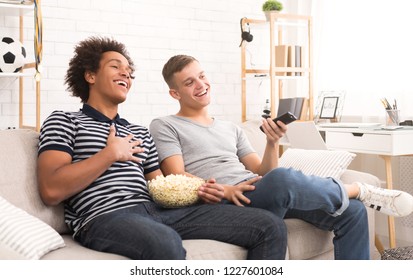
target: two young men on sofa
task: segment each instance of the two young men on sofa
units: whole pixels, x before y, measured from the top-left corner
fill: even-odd
[[[380,189],[363,183],[344,184],[336,179],[305,175],[294,169],[278,168],[278,142],[288,127],[279,121],[276,125],[271,119],[263,120],[262,126],[267,139],[266,152],[261,160],[253,150],[241,128],[230,123],[213,118],[207,113],[211,95],[210,84],[200,64],[195,58],[184,55],[175,56],[168,60],[162,72],[172,97],[180,102],[178,114],[155,119],[149,129],[130,123],[118,115],[118,105],[125,101],[133,80],[133,64],[123,44],[109,38],[91,37],[79,43],[75,49],[75,55],[70,62],[65,81],[73,95],[81,98],[84,107],[78,112],[55,111],[43,123],[40,136],[38,163],[39,192],[45,204],[52,205],[64,202],[66,222],[73,233],[73,237],[84,246],[99,251],[115,253],[134,259],[185,259],[186,253],[182,245],[182,239],[212,239],[226,242],[248,248],[247,259],[285,259],[287,234],[283,218],[299,218],[335,234],[335,259],[370,259],[366,204],[388,215],[401,216],[410,214],[413,210],[413,196],[400,191]],[[152,202],[145,182],[161,174],[183,174],[207,179],[197,192],[203,203],[183,208],[165,209]]]

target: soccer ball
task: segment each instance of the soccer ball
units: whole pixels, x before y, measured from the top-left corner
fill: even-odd
[[[19,72],[25,63],[26,51],[24,47],[21,42],[10,37],[2,37],[0,43],[0,72],[11,73]]]

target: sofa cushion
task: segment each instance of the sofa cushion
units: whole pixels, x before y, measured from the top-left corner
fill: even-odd
[[[51,251],[62,247],[65,245],[61,236],[48,225],[37,218],[30,215],[26,212],[11,204],[6,200],[0,196],[0,247],[8,248],[8,251],[13,251],[15,257],[17,255],[27,259],[39,259],[45,254]]]
[[[120,255],[102,252],[97,251],[81,246],[78,242],[74,241],[71,235],[66,234],[62,235],[62,236],[66,246],[57,250],[52,251],[45,255],[40,259],[45,260],[126,260],[129,258]]]
[[[315,150],[309,150],[288,148],[281,156],[279,162],[279,167],[291,167],[295,169],[300,170],[307,175],[316,175],[322,177],[332,177],[338,180],[355,157],[355,154],[345,151]]]
[[[45,205],[42,201],[39,194],[37,183],[36,165],[37,159],[37,149],[39,134],[32,130],[19,129],[15,130],[0,130],[0,156],[1,154],[0,167],[0,195],[10,202],[14,205],[37,217],[49,225],[60,233],[69,232],[64,222],[64,217],[63,206],[50,207]]]
[[[257,153],[261,158],[263,156],[266,144],[266,134],[262,133],[258,126],[262,125],[260,120],[253,119],[255,120],[249,120],[240,124],[241,127],[245,133],[251,144],[253,148]]]
[[[183,240],[183,245],[187,252],[187,260],[208,260],[217,259],[221,260],[232,259],[246,259],[247,255],[247,249],[235,245],[213,240],[200,239],[196,240]],[[66,245],[64,248],[50,252],[41,258],[44,260],[97,260],[108,259],[112,260],[121,259],[127,259],[127,258],[119,255],[95,251],[82,246],[78,242],[74,241],[70,235],[62,235]]]
[[[8,246],[9,245],[3,244],[0,240],[0,260],[25,260],[26,258],[17,252],[13,249]]]
[[[223,260],[238,259],[242,260],[247,258],[247,251],[245,248],[235,245],[218,241],[213,240],[201,239],[196,239],[192,240],[183,240],[183,245],[187,252],[186,259],[191,260],[207,260],[218,259]]]
[[[357,181],[360,182],[366,183],[377,187],[381,187],[381,182],[379,178],[369,173],[348,169],[342,174],[340,178],[343,183],[347,183],[349,184]]]
[[[301,259],[309,259],[321,255],[328,253],[330,254],[329,258],[334,258],[334,255],[332,251],[334,247],[332,240],[334,236],[333,232],[319,229],[308,223],[302,220],[290,218],[285,220],[288,232],[287,237],[288,255],[288,259],[294,260]]]

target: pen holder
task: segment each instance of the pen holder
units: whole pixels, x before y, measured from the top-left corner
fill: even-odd
[[[385,121],[385,125],[388,126],[398,126],[400,122],[400,110],[396,109],[392,110],[386,110]]]

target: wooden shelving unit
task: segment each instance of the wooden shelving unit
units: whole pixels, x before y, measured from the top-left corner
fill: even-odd
[[[246,61],[246,41],[241,44],[241,57],[242,103],[242,121],[247,121],[247,79],[251,76],[262,74],[268,75],[270,82],[270,104],[272,117],[274,117],[278,108],[278,100],[283,97],[283,80],[290,80],[308,79],[308,92],[306,98],[308,98],[308,119],[313,119],[314,115],[313,102],[313,83],[312,48],[312,16],[307,16],[290,14],[276,13],[271,13],[269,21],[253,19],[243,18],[241,22],[242,26],[249,25],[269,25],[268,29],[270,45],[269,46],[270,60],[269,69],[263,69],[247,68]],[[275,46],[283,44],[284,27],[288,25],[289,27],[300,26],[304,26],[307,30],[307,44],[304,49],[306,58],[301,67],[276,67],[276,61]],[[301,76],[285,76],[275,75],[280,72],[301,73]]]
[[[19,81],[19,128],[24,128],[33,129],[39,132],[40,128],[40,79],[38,76],[36,80],[36,71],[26,71],[29,69],[35,70],[36,65],[35,61],[24,65],[22,69],[19,73],[0,73],[0,78],[14,77],[18,77]],[[18,4],[0,3],[0,14],[6,16],[19,16],[19,39],[24,45],[24,16],[30,13],[35,13],[35,4]],[[34,125],[26,125],[24,117],[24,78],[30,78],[35,79],[35,87],[36,97],[35,108],[36,112]],[[37,0],[37,5],[40,6],[40,0]]]

